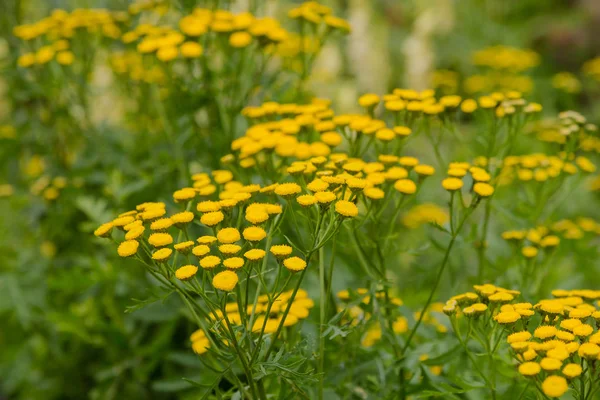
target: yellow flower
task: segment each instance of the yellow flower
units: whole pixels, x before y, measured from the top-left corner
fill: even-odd
[[[474,112],[477,108],[477,103],[475,100],[471,99],[465,99],[461,104],[461,108],[462,112],[466,113],[470,113]]]
[[[305,269],[307,265],[305,261],[298,257],[294,256],[295,257],[291,257],[284,260],[283,265],[289,270],[295,272],[300,271]]]
[[[229,43],[232,47],[237,48],[243,48],[248,46],[252,41],[252,37],[249,33],[245,32],[241,31],[243,32],[236,32],[232,34],[229,38]]]
[[[221,205],[216,201],[202,201],[197,204],[197,211],[204,213],[211,212],[215,212],[220,210],[221,209]]]
[[[280,196],[287,198],[291,197],[301,192],[301,188],[298,184],[294,183],[285,183],[278,185],[275,189],[275,193]]]
[[[154,233],[149,236],[148,241],[152,246],[157,247],[163,247],[173,243],[173,239],[171,235],[167,233]]]
[[[527,258],[532,258],[536,257],[538,253],[538,249],[536,247],[530,246],[524,246],[521,251],[524,257],[525,256]]]
[[[188,58],[196,58],[200,57],[203,53],[203,49],[201,45],[195,42],[188,41],[188,42],[183,43],[180,48],[181,53],[183,57]]]
[[[177,202],[188,201],[194,199],[196,195],[196,191],[192,188],[183,188],[173,193],[173,197],[176,203]]]
[[[536,362],[525,362],[525,363],[520,364],[518,369],[520,374],[524,376],[534,376],[538,374],[541,370],[540,364]]]
[[[461,179],[453,177],[449,177],[451,178],[447,178],[442,181],[442,185],[445,190],[451,191],[455,191],[461,189],[463,185],[463,181]]]
[[[94,231],[94,235],[98,237],[107,238],[105,237],[110,237],[113,228],[113,224],[112,222],[108,222],[103,224]]]
[[[194,242],[192,241],[184,241],[186,242],[179,243],[174,245],[175,250],[176,250],[182,253],[187,254],[192,247],[194,246]]]
[[[306,194],[308,195],[302,195],[297,197],[296,200],[301,206],[306,207],[313,205],[317,203],[317,199],[315,196]]]
[[[292,247],[288,245],[275,245],[271,246],[270,251],[275,257],[280,258],[286,257],[292,253]]]
[[[31,66],[35,64],[36,60],[36,57],[34,53],[27,53],[22,55],[18,58],[17,63],[20,67],[26,68]]]
[[[220,264],[222,260],[218,257],[213,255],[210,255],[205,257],[200,260],[200,266],[205,269],[210,269],[214,268]]]
[[[474,188],[473,188],[475,193],[482,197],[487,197],[491,196],[494,192],[494,189],[490,184],[482,182],[479,182],[475,183]]]
[[[142,236],[145,230],[145,226],[137,226],[128,231],[125,235],[125,239],[128,240],[133,240],[137,239],[141,236]]]
[[[214,236],[206,235],[198,238],[197,241],[198,243],[208,245],[213,243],[217,241],[217,238]]]
[[[315,192],[319,192],[324,191],[328,189],[329,185],[328,183],[318,178],[310,182],[307,186],[308,190],[309,190],[314,193]]]
[[[372,199],[373,200],[378,200],[384,198],[385,194],[385,192],[381,189],[376,187],[372,187],[370,188],[365,188],[363,191],[364,195],[368,198]]]
[[[161,218],[152,222],[150,226],[150,229],[156,231],[164,231],[171,227],[173,225],[173,221],[169,218]]]
[[[572,379],[577,377],[581,375],[582,371],[581,365],[573,363],[568,363],[570,364],[565,365],[563,369],[562,368],[562,373],[568,378]]]
[[[244,229],[243,234],[244,239],[249,240],[247,241],[255,242],[259,241],[263,239],[267,236],[267,234],[265,230],[259,227],[249,227]]]
[[[377,105],[380,101],[380,97],[378,95],[374,94],[366,94],[359,97],[358,102],[360,106],[367,108],[373,107]]]
[[[68,51],[62,51],[58,52],[56,56],[56,60],[59,64],[64,65],[71,65],[74,61],[74,54],[70,51],[66,50]]]
[[[322,192],[318,192],[314,195],[318,202],[322,205],[326,205],[332,202],[337,198],[335,194],[332,192],[328,191],[324,191]]]
[[[414,167],[414,171],[419,175],[426,176],[430,176],[434,174],[436,169],[432,166],[424,164],[420,164]]]
[[[245,219],[249,222],[253,224],[260,224],[268,220],[269,216],[269,214],[263,209],[259,209],[255,210],[248,207],[245,214]]]
[[[562,361],[557,359],[553,358],[546,357],[541,360],[540,364],[541,368],[545,370],[546,371],[554,371],[559,370],[562,366]]]
[[[119,256],[122,257],[130,257],[136,254],[139,246],[138,242],[134,240],[128,240],[123,242],[118,246],[118,249],[117,251]]]
[[[556,334],[557,330],[554,326],[546,325],[542,325],[535,329],[534,333],[534,337],[544,340],[547,339],[554,337]]]
[[[177,47],[173,46],[164,46],[166,47],[162,47],[158,50],[156,55],[158,59],[164,62],[168,62],[174,60],[178,55],[179,51]]]
[[[568,386],[567,382],[565,378],[560,376],[553,375],[546,378],[542,384],[542,390],[546,396],[557,398],[562,396],[568,390]]]
[[[217,212],[210,212],[203,215],[202,215],[200,220],[202,224],[211,227],[215,226],[221,222],[222,222],[224,218],[224,214],[220,211],[215,211]]]
[[[531,337],[532,336],[530,332],[526,331],[519,331],[521,332],[516,332],[509,335],[508,335],[507,339],[507,343],[521,342],[528,341]]]
[[[585,337],[590,336],[593,332],[593,327],[587,324],[581,324],[573,329],[572,332],[575,336],[581,337]],[[600,349],[599,347],[599,351],[600,353]]]
[[[395,182],[394,187],[395,189],[401,193],[406,194],[413,194],[416,192],[417,188],[416,184],[411,180],[409,179],[400,179]]]
[[[249,260],[253,261],[257,261],[265,257],[266,253],[264,250],[260,249],[253,249],[244,253],[244,256]]]
[[[216,289],[229,292],[234,289],[238,282],[238,277],[236,273],[230,270],[226,270],[218,273],[214,277],[212,281],[213,285]]]
[[[581,344],[578,350],[578,354],[582,357],[590,359],[596,359],[600,353],[600,348],[597,344],[591,343],[583,343],[585,344]]]
[[[241,239],[240,232],[235,228],[225,228],[220,230],[217,234],[217,238],[220,243],[227,244],[235,243],[235,242],[240,240]]]
[[[187,211],[182,211],[184,212],[177,213],[171,216],[170,218],[176,226],[181,227],[186,224],[191,222],[193,220],[194,216],[193,212]]]
[[[173,251],[169,248],[165,247],[155,251],[152,254],[152,259],[156,261],[163,262],[167,260],[171,255]]]
[[[499,324],[512,324],[519,320],[521,317],[519,313],[512,311],[509,311],[505,312],[501,312],[497,314],[494,318]]]
[[[356,205],[352,202],[343,200],[340,200],[336,202],[335,206],[335,210],[336,212],[344,217],[356,217],[358,214],[358,209]]]
[[[231,257],[229,258],[228,258],[223,261],[223,265],[225,268],[234,270],[243,267],[243,266],[245,262],[243,258],[239,257]]]
[[[198,267],[194,265],[186,265],[179,268],[175,271],[175,275],[177,279],[182,280],[187,280],[191,278],[197,273],[198,269]]]

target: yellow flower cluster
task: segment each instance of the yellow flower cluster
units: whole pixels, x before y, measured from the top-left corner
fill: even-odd
[[[540,226],[527,230],[510,230],[502,233],[502,238],[517,245],[521,250],[522,255],[527,258],[533,258],[537,256],[540,249],[545,250],[552,249],[558,246],[562,239],[573,240],[577,240],[583,238],[585,233],[600,234],[600,225],[594,219],[580,217],[574,221],[567,219],[561,220],[548,226]]]
[[[591,173],[596,170],[596,166],[587,158],[583,156],[576,156],[572,153],[568,154],[562,152],[558,156],[536,153],[519,156],[508,156],[502,162],[502,169],[499,175],[498,185],[507,185],[516,181],[527,182],[543,182],[557,178],[563,175],[573,175],[581,171],[585,173]]]
[[[595,135],[598,129],[596,125],[588,122],[586,118],[578,112],[572,111],[566,111],[560,113],[557,118],[544,120],[534,125],[530,128],[539,140],[564,145],[569,142],[572,143],[571,148],[575,150],[580,149],[586,152],[600,152],[600,140]]]
[[[83,186],[83,181],[80,179],[74,179],[70,181],[65,176],[57,176],[53,178],[46,175],[43,175],[34,181],[30,187],[30,193],[36,196],[41,196],[48,201],[55,201],[60,195],[61,191],[70,186],[77,188]]]
[[[461,191],[464,185],[464,181],[465,177],[470,176],[472,182],[471,189],[477,196],[485,198],[493,195],[495,188],[488,182],[491,182],[491,177],[490,173],[480,166],[471,166],[471,164],[467,162],[451,162],[447,172],[448,177],[442,181],[442,187],[449,192]]]
[[[547,397],[558,398],[568,391],[569,385],[579,388],[579,379],[588,379],[584,375],[584,366],[596,363],[600,355],[600,332],[596,331],[600,321],[600,312],[592,303],[600,299],[600,291],[588,290],[554,290],[552,294],[554,298],[541,300],[536,304],[515,301],[520,292],[501,288],[488,284],[474,286],[476,293],[471,292],[458,295],[449,300],[444,307],[444,312],[453,318],[460,312],[468,317],[486,320],[485,313],[510,333],[506,340],[519,364],[518,369],[521,375],[538,379],[541,384],[541,390]],[[530,321],[538,321],[535,326],[531,326]],[[539,314],[539,319],[533,319],[534,314]],[[590,373],[592,369],[585,369],[586,373]],[[592,380],[597,380],[596,376],[591,376]]]
[[[498,70],[506,70],[514,72],[521,72],[532,68],[538,65],[540,61],[540,55],[533,51],[528,49],[520,49],[508,46],[499,45],[485,48],[481,50],[474,52],[472,58],[474,65],[486,67]]]
[[[25,41],[32,41],[37,38],[44,38],[45,44],[35,51],[22,54],[18,59],[18,65],[25,68],[30,67],[36,64],[43,65],[53,60],[63,65],[71,65],[76,57],[70,50],[70,42],[76,35],[85,33],[96,34],[113,39],[119,38],[122,31],[122,24],[128,21],[129,17],[127,13],[115,12],[103,9],[76,9],[69,13],[64,10],[54,10],[51,15],[32,24],[20,25],[14,28],[13,32],[15,36]]]

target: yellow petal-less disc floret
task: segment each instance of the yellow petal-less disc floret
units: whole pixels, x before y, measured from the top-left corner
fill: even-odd
[[[413,194],[416,192],[417,188],[416,184],[411,180],[409,179],[400,179],[395,182],[394,187],[395,189],[401,193],[406,194]]]
[[[270,251],[275,257],[280,258],[286,257],[292,253],[292,247],[288,245],[275,245],[271,246]]]
[[[186,254],[194,247],[194,242],[192,241],[186,241],[184,242],[178,243],[174,245],[174,249],[179,252]]]
[[[266,253],[264,250],[260,249],[253,249],[244,253],[244,255],[247,259],[252,261],[256,261],[260,260],[265,257]]]
[[[177,279],[182,280],[186,280],[191,278],[197,273],[198,269],[198,267],[194,265],[186,265],[179,268],[175,271],[175,275]]]
[[[205,214],[201,216],[201,223],[207,226],[211,227],[215,226],[221,222],[222,222],[224,218],[224,214],[220,211],[215,211],[217,212],[210,212]]]
[[[291,197],[301,192],[301,188],[298,184],[294,183],[285,183],[278,185],[275,189],[275,193],[280,196],[287,198]]]
[[[352,202],[344,200],[340,200],[336,202],[335,206],[335,210],[336,212],[344,217],[348,218],[355,217],[358,215],[358,207]]]
[[[259,241],[263,239],[267,236],[267,234],[265,230],[259,227],[255,227],[253,226],[254,227],[249,227],[244,229],[243,234],[244,239],[249,240],[247,241],[255,242]]]
[[[113,228],[113,224],[112,222],[108,222],[103,224],[94,231],[94,235],[98,237],[107,238],[105,237],[110,237]]]
[[[152,259],[159,262],[163,262],[167,260],[171,255],[173,251],[172,249],[168,248],[165,247],[157,250],[152,253]]]
[[[238,277],[236,273],[230,270],[226,270],[218,273],[214,277],[212,281],[213,285],[216,289],[229,292],[234,289],[238,282]]]
[[[328,191],[324,191],[322,192],[318,192],[314,194],[314,195],[320,205],[327,205],[334,201],[337,197],[336,196],[333,192]]]
[[[119,256],[122,257],[130,257],[136,254],[139,246],[138,242],[134,240],[128,240],[123,242],[118,246],[118,247],[117,251]]]
[[[442,181],[442,185],[445,190],[451,191],[455,191],[461,189],[463,185],[463,181],[461,179],[453,177],[449,177],[451,178],[447,178]]]
[[[538,374],[541,370],[540,364],[536,362],[525,362],[525,363],[520,364],[518,369],[520,374],[524,376],[534,376]]]
[[[210,248],[206,245],[196,245],[192,250],[192,254],[198,257],[202,257],[206,255],[210,252]]]
[[[577,377],[581,375],[582,371],[581,365],[573,363],[569,363],[563,367],[562,372],[566,377],[572,379]]]
[[[171,227],[173,225],[173,221],[169,218],[161,218],[152,222],[150,226],[150,229],[156,231],[164,231]]]
[[[294,272],[301,271],[305,269],[307,265],[305,261],[302,259],[298,257],[294,256],[295,257],[291,257],[284,260],[283,265],[289,270]]]
[[[200,260],[200,266],[204,269],[210,269],[214,268],[220,264],[222,260],[218,257],[213,255],[210,255],[205,257]]]
[[[300,205],[304,207],[308,207],[317,203],[317,199],[316,197],[312,195],[306,194],[307,195],[302,195],[297,197],[296,200]]]
[[[148,241],[151,245],[157,248],[166,246],[172,243],[173,243],[173,238],[170,234],[166,233],[154,233],[149,236]]]
[[[173,222],[177,227],[181,227],[189,223],[194,219],[194,215],[192,212],[188,211],[182,211],[184,212],[177,213],[173,215],[170,217]]]
[[[223,265],[225,268],[234,270],[243,267],[245,262],[243,258],[239,257],[232,257],[224,260],[223,261]]]
[[[494,192],[494,188],[490,184],[482,182],[479,182],[474,185],[473,189],[475,193],[482,197],[487,197],[491,196]]]
[[[238,229],[229,227],[231,228],[225,228],[220,230],[217,234],[217,238],[220,243],[227,244],[235,243],[241,239],[240,233]]]
[[[566,379],[563,377],[555,375],[546,377],[542,384],[542,390],[546,396],[553,398],[557,398],[562,396],[568,389],[568,385]]]

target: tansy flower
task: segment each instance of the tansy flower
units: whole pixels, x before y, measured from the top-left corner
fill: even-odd
[[[414,167],[414,171],[419,175],[424,176],[430,176],[434,174],[435,172],[435,168],[429,165],[424,164],[420,164]]]
[[[114,227],[118,227],[121,228],[135,220],[133,216],[125,216],[117,218],[111,222]]]
[[[189,211],[182,211],[184,212],[177,213],[171,216],[170,218],[177,227],[182,227],[186,224],[192,221],[194,217],[193,213]]]
[[[167,233],[154,233],[149,236],[148,241],[152,246],[157,247],[163,247],[173,243],[173,239],[171,235]]]
[[[264,250],[260,249],[253,249],[244,253],[244,256],[249,260],[253,261],[257,261],[265,257],[266,253]]]
[[[593,327],[587,324],[583,324],[576,327],[572,330],[572,332],[575,336],[582,337],[586,337],[592,334],[593,332]],[[600,349],[599,347],[599,351],[600,353]]]
[[[573,363],[568,363],[570,364],[565,365],[563,369],[562,368],[562,373],[568,378],[572,379],[577,377],[581,375],[582,371],[581,365]]]
[[[157,231],[161,231],[165,230],[169,228],[173,225],[173,221],[169,218],[162,218],[156,220],[151,223],[150,228],[152,230]]]
[[[376,106],[380,101],[380,99],[378,95],[369,93],[370,94],[365,94],[359,97],[358,101],[359,105],[366,108],[370,108]]]
[[[174,245],[174,249],[182,253],[187,254],[192,247],[194,246],[194,242],[192,241],[184,241],[186,242],[179,243]]]
[[[474,185],[473,189],[475,193],[482,197],[487,197],[491,196],[494,192],[494,188],[490,185],[486,183],[482,182],[479,182]]]
[[[525,258],[532,258],[537,256],[538,252],[538,250],[536,247],[530,246],[526,246],[522,248],[521,252]]]
[[[270,251],[275,257],[280,258],[286,257],[292,253],[292,247],[288,245],[275,245],[271,246]]]
[[[538,374],[541,370],[540,364],[536,362],[527,362],[520,364],[518,370],[521,375],[526,376],[534,376]]]
[[[298,257],[294,256],[295,257],[291,257],[284,260],[283,265],[289,270],[295,272],[300,271],[305,269],[307,265],[305,261]]]
[[[224,254],[234,254],[238,253],[241,249],[241,246],[234,244],[224,244],[220,246],[219,247],[219,251]]]
[[[232,227],[228,228],[225,228],[220,230],[217,234],[217,238],[220,243],[226,244],[230,244],[240,240],[241,239],[240,232],[235,228],[230,228]]]
[[[252,41],[252,37],[248,32],[240,31],[241,32],[236,32],[232,34],[229,38],[229,43],[232,47],[237,48],[243,48],[248,46]]]
[[[215,236],[205,235],[206,236],[202,236],[197,239],[197,242],[201,244],[205,244],[208,245],[213,243],[217,241],[217,239]]]
[[[318,178],[310,182],[307,186],[308,190],[309,190],[314,193],[315,192],[319,192],[324,191],[328,189],[329,185],[328,183]]]
[[[259,241],[263,239],[267,236],[267,234],[265,230],[259,227],[249,227],[244,229],[243,234],[244,239],[249,240],[247,241],[255,242]]]
[[[139,246],[138,242],[134,240],[129,240],[122,242],[118,247],[117,251],[119,256],[122,257],[128,257],[132,256],[136,254]]]
[[[232,258],[228,258],[223,261],[223,266],[228,269],[233,269],[233,270],[241,268],[244,264],[245,262],[243,258],[239,257],[230,257]]]
[[[218,211],[214,212],[210,212],[203,215],[202,215],[200,220],[202,224],[206,225],[207,226],[212,227],[218,224],[223,221],[224,217],[224,215],[221,211]]]
[[[354,217],[358,215],[358,210],[357,206],[353,203],[349,201],[341,200],[340,200],[336,202],[335,206],[335,210],[336,212],[344,217]]]
[[[542,325],[535,329],[534,333],[534,337],[544,340],[547,339],[554,337],[556,334],[557,330],[554,326],[546,325]]]
[[[412,180],[408,179],[400,179],[395,182],[394,187],[395,189],[401,193],[406,194],[413,194],[415,193],[417,188],[415,183]]]
[[[317,199],[315,196],[306,194],[308,195],[302,195],[297,197],[296,200],[301,206],[306,207],[313,205],[317,203]]]
[[[367,186],[367,181],[363,179],[352,177],[348,177],[350,178],[347,178],[345,183],[351,190],[356,191],[363,189]]]
[[[187,280],[191,278],[197,273],[198,269],[198,267],[194,265],[186,265],[177,269],[175,273],[176,278],[180,280]]]
[[[197,58],[201,56],[203,52],[203,49],[201,45],[195,42],[188,41],[188,42],[183,43],[180,48],[181,53],[183,57],[188,58]]]
[[[206,245],[197,245],[199,246],[195,246],[192,250],[192,254],[193,254],[198,257],[202,257],[209,253],[210,252],[210,248]]]
[[[291,197],[301,192],[301,188],[298,184],[294,183],[285,183],[278,185],[275,189],[275,193],[280,196],[287,198]]]
[[[269,216],[269,215],[266,211],[260,210],[247,210],[245,214],[245,219],[249,222],[253,224],[260,224],[268,220]]]
[[[169,248],[162,248],[158,250],[157,250],[152,253],[152,259],[156,261],[163,262],[167,260],[171,255],[173,251]]]
[[[545,370],[546,371],[554,371],[559,370],[562,366],[562,361],[557,359],[553,358],[546,357],[541,360],[540,364],[541,368]]]
[[[238,277],[236,273],[230,270],[226,270],[218,273],[214,277],[212,281],[213,285],[216,289],[229,292],[234,289],[238,282]]]
[[[600,353],[600,348],[597,344],[591,343],[583,343],[585,344],[581,344],[578,350],[578,354],[582,357],[589,359],[596,359]]]
[[[322,205],[326,205],[332,202],[337,198],[335,194],[332,192],[328,191],[324,191],[322,192],[318,192],[314,195],[318,202]]]
[[[218,257],[213,255],[210,255],[205,257],[200,260],[200,266],[205,269],[210,269],[214,268],[220,264],[222,260]]]
[[[373,200],[378,200],[384,198],[385,194],[385,192],[381,189],[376,187],[372,187],[370,188],[365,188],[363,191],[364,195],[368,198],[372,199]]]
[[[203,213],[219,211],[221,209],[221,205],[216,201],[210,201],[206,200],[208,201],[203,201],[198,203],[196,207],[198,211]]]
[[[542,384],[542,390],[546,396],[550,397],[555,398],[561,397],[564,393],[566,393],[568,389],[568,385],[566,380],[564,377],[553,375],[546,378]]]
[[[177,202],[188,201],[196,197],[196,191],[192,188],[183,188],[173,193],[173,197],[176,203]]]
[[[103,224],[94,231],[94,236],[105,238],[110,236],[112,232],[113,227],[113,223],[112,222],[108,222]]]
[[[443,180],[442,183],[443,188],[449,191],[455,191],[461,189],[463,185],[463,181],[460,179],[452,177]]]
[[[494,318],[499,324],[512,324],[519,320],[521,317],[519,313],[512,311],[509,311],[505,312],[501,312],[497,314]]]
[[[519,331],[521,332],[516,332],[509,335],[508,335],[507,339],[507,343],[521,342],[528,341],[531,337],[532,336],[530,332],[526,331]]]

